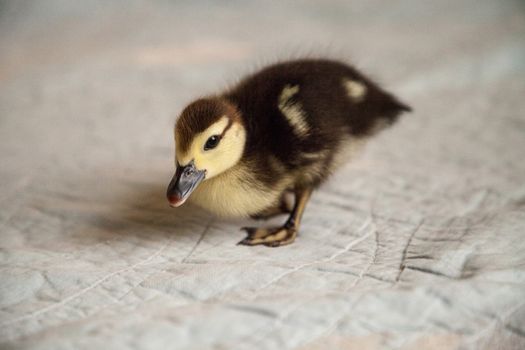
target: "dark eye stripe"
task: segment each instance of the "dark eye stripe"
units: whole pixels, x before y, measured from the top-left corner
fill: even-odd
[[[228,123],[224,130],[222,132],[220,136],[222,138],[228,130],[229,130],[233,123],[231,119],[228,119]]]

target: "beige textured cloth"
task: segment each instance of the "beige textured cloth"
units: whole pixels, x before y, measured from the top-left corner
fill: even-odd
[[[352,349],[525,349],[525,7],[520,1],[348,1],[194,2],[185,5],[146,1],[53,1],[2,2],[0,9],[0,343],[1,349]],[[235,246],[244,234],[238,230],[247,221],[222,221],[188,205],[177,211],[168,207],[163,193],[173,171],[172,125],[178,111],[193,98],[218,90],[250,70],[276,59],[308,54],[348,59],[392,90],[416,110],[370,143],[364,152],[315,193],[308,205],[299,238],[293,245],[276,249]]]

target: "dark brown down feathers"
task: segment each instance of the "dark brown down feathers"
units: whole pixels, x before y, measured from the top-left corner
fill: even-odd
[[[371,136],[377,125],[394,123],[400,114],[411,109],[353,68],[340,62],[325,60],[298,60],[272,65],[246,78],[227,93],[220,96],[237,108],[244,121],[248,137],[243,158],[253,160],[258,166],[254,171],[260,172],[260,179],[270,186],[275,180],[275,176],[268,173],[269,155],[274,156],[289,170],[307,166],[314,161],[327,163],[325,169],[330,169],[330,163],[340,142],[350,137],[361,138]],[[310,130],[307,137],[298,137],[279,109],[279,98],[285,86],[298,86],[299,90],[290,103],[299,103]],[[350,99],[341,82],[346,78],[361,82],[366,86],[366,93],[361,101],[357,103]],[[320,154],[325,150],[325,159],[308,159],[301,155],[314,153]],[[325,179],[327,174],[320,174],[312,179],[312,185],[317,186]]]

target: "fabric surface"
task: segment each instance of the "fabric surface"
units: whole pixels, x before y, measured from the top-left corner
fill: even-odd
[[[90,2],[53,1],[0,2],[0,349],[226,349],[525,349],[525,5],[519,1],[391,1],[189,2],[185,4],[140,1]],[[219,90],[245,73],[277,59],[306,55],[338,57],[357,65],[415,109],[397,124],[370,142],[364,151],[315,192],[307,207],[299,237],[293,245],[277,248],[235,246],[244,234],[238,229],[250,220],[224,221],[191,206],[169,209],[163,193],[173,172],[172,126],[178,112],[193,98]]]

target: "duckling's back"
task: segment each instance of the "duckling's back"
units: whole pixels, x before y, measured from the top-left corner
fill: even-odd
[[[248,133],[245,158],[257,161],[261,165],[261,171],[268,173],[268,168],[273,168],[274,172],[295,172],[308,185],[318,185],[332,169],[336,159],[345,145],[357,143],[394,122],[403,111],[410,111],[409,107],[404,104],[352,67],[338,61],[305,59],[280,63],[268,67],[250,76],[242,81],[224,96],[235,104],[243,115]],[[270,175],[266,175],[268,182],[276,177],[270,170]],[[279,163],[272,167],[270,163]],[[261,173],[263,180],[266,176]]]

